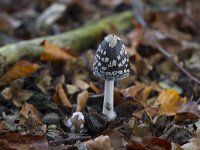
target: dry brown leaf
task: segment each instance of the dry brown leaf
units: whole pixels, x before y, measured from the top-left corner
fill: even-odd
[[[84,81],[80,79],[76,79],[75,81],[75,85],[82,90],[86,90],[91,86],[87,85],[89,84]]]
[[[20,119],[19,124],[22,129],[25,129],[24,133],[38,135],[44,135],[46,133],[47,129],[47,128],[46,124],[43,124],[43,123],[40,116],[39,111],[32,105],[27,103],[23,105],[21,110],[20,113],[20,117],[21,115]]]
[[[8,84],[14,80],[22,77],[27,76],[37,71],[40,67],[38,64],[32,63],[28,61],[24,60],[20,61],[19,61],[8,70],[0,79],[0,85],[3,85]]]
[[[20,111],[20,115],[24,118],[26,118],[26,119],[30,117],[33,119],[31,120],[35,120],[33,121],[40,124],[42,124],[42,121],[39,114],[39,111],[31,104],[30,104],[27,103],[23,105]]]
[[[68,94],[73,94],[79,91],[78,87],[72,84],[66,84],[66,89],[67,87]]]
[[[151,93],[152,91],[152,87],[139,82],[138,83],[137,81],[135,86],[128,87],[127,89],[123,90],[121,90],[123,96],[128,97],[130,96],[141,102],[145,102]]]
[[[139,82],[136,82],[136,85],[126,88],[128,89],[121,90],[122,95],[126,97],[131,97],[129,96],[134,97],[146,87],[147,85],[144,84]]]
[[[198,138],[193,138],[189,140],[190,142],[183,145],[180,147],[184,150],[199,150],[200,146],[200,139]]]
[[[110,139],[109,136],[104,136],[102,135],[98,137],[93,140],[91,140],[84,142],[84,143],[88,149],[93,150],[114,150],[113,147],[111,147]]]
[[[119,131],[108,128],[102,132],[102,135],[107,136],[105,135],[109,136],[111,145],[114,149],[115,150],[120,150],[124,148],[123,142],[124,138],[124,135],[120,132]]]
[[[67,96],[61,84],[58,84],[55,95],[54,96],[54,101],[55,99],[56,103],[61,104],[66,107],[68,108],[72,108],[72,105]]]
[[[47,94],[48,93],[47,90],[51,87],[51,83],[52,77],[48,74],[50,74],[50,71],[49,70],[45,70],[37,77],[35,83],[36,81],[36,85],[43,93]]]
[[[165,150],[171,150],[171,142],[168,141],[164,139],[156,137],[148,137],[144,138],[142,142],[145,147],[149,149],[156,150],[162,150],[160,149]]]
[[[33,94],[32,92],[27,90],[23,90],[22,87],[24,83],[23,80],[17,79],[19,80],[14,80],[16,81],[12,82],[11,86],[4,89],[3,89],[1,93],[4,98],[8,100],[12,101],[13,104],[18,107],[21,106],[22,106],[23,103],[30,98]]]
[[[42,45],[44,46],[44,53],[41,55],[40,60],[45,61],[57,62],[69,60],[74,61],[77,59],[75,57],[67,53],[63,50],[60,48],[59,48],[56,46],[45,40]]]
[[[8,134],[0,136],[0,149],[5,150],[28,150],[32,149],[37,150],[47,150],[49,149],[47,140],[46,139],[44,136],[36,136],[26,135],[22,135],[18,133],[8,133]]]
[[[128,144],[127,147],[128,150],[171,150],[171,143],[168,141],[167,140],[156,137],[147,137],[146,139],[145,137],[141,143],[136,143]]]
[[[166,90],[160,94],[155,103],[156,106],[159,106],[159,113],[160,115],[164,114],[169,115],[175,115],[176,113],[179,109],[182,104],[186,102],[184,99],[182,99],[177,91],[172,89],[167,89],[169,90]]]
[[[77,100],[77,107],[76,111],[79,112],[86,106],[89,95],[88,91],[87,90],[82,92],[78,95]]]
[[[134,21],[133,20],[133,24],[135,25],[133,32],[132,32],[128,35],[131,41],[132,41],[131,45],[132,44],[131,46],[135,51],[141,43],[144,35],[144,27],[143,29],[142,25],[139,24]]]
[[[1,121],[0,124],[0,134],[4,133],[5,132],[9,132],[7,131],[6,122],[5,121]]]
[[[188,119],[199,119],[200,117],[200,110],[198,108],[198,103],[194,101],[191,100],[187,102],[180,106],[180,108],[176,114],[175,119],[177,121],[182,121]]]
[[[114,101],[115,105],[118,105],[122,103],[123,101],[123,97],[119,89],[117,88],[115,88],[114,91]]]
[[[136,65],[136,72],[138,76],[142,76],[140,75],[144,76],[147,76],[151,68],[148,63],[146,59],[141,57],[139,53],[136,52],[134,56],[134,60]]]
[[[140,143],[129,143],[126,147],[127,150],[148,150]]]
[[[101,93],[101,90],[98,88],[97,87],[91,80],[89,83],[90,88],[97,94]]]

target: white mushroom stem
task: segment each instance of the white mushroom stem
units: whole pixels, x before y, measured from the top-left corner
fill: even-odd
[[[116,113],[114,111],[114,101],[113,96],[114,98],[113,94],[114,96],[114,80],[105,80],[104,95],[103,110],[103,114],[105,114],[108,118],[113,119],[116,117]]]

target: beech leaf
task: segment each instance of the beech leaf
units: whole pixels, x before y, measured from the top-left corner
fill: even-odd
[[[69,54],[60,48],[53,44],[45,40],[42,45],[44,46],[44,53],[41,55],[40,60],[45,61],[57,62],[69,60],[74,61],[77,59],[75,57]]]
[[[14,80],[22,77],[27,76],[37,71],[40,67],[38,64],[29,62],[30,61],[23,60],[21,61],[19,61],[12,66],[0,79],[0,85],[3,85],[8,84]]]

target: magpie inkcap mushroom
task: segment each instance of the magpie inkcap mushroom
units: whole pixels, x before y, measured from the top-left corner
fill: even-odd
[[[96,52],[96,53],[93,64],[93,73],[98,77],[104,80],[105,80],[104,95],[103,112],[108,118],[113,119],[117,116],[116,115],[113,109],[114,102],[113,101],[114,81],[128,77],[129,73],[129,58],[126,49],[122,40],[117,36],[113,34],[108,34],[100,44]]]
[[[99,46],[96,52],[96,55],[94,59],[93,66],[93,73],[100,78],[106,80],[113,80],[122,79],[128,77],[129,73],[129,58],[122,40],[120,38],[113,34],[110,34],[106,36]]]

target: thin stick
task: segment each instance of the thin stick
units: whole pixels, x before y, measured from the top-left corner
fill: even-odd
[[[78,137],[80,136],[76,137],[70,137],[66,139],[58,140],[56,140],[48,142],[50,144],[61,142],[69,142],[75,140],[87,140],[91,139],[91,136],[86,136]]]
[[[177,66],[177,68],[178,68],[186,75],[192,80],[197,83],[200,84],[200,80],[199,80],[191,74],[184,68],[177,63],[173,58],[171,54],[169,53],[163,48],[158,44],[156,44],[156,48],[167,58]]]
[[[173,58],[172,55],[159,45],[156,41],[152,41],[152,44],[151,45],[155,47],[160,52],[168,59],[175,64],[178,69],[179,67],[179,71],[180,70],[187,76],[192,80],[198,84],[200,84],[200,80],[195,77],[191,74],[184,68],[177,63]],[[132,0],[132,7],[134,11],[135,16],[136,14],[136,19],[138,23],[142,25],[144,29],[147,29],[148,26],[145,21],[142,15],[141,16],[143,9],[141,9],[142,2],[139,0]],[[137,7],[139,8],[134,8]]]

